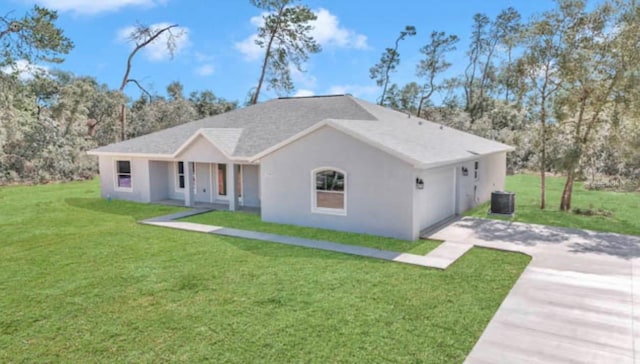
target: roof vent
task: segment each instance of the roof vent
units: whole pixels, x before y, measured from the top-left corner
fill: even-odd
[[[440,130],[443,130],[444,128],[444,126],[442,125],[440,125]]]

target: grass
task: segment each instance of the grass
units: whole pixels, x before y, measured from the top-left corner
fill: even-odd
[[[443,363],[462,362],[530,259],[523,255],[474,248],[446,271],[441,271],[323,251],[146,226],[135,223],[140,219],[180,210],[176,208],[99,199],[97,181],[42,186],[0,188],[0,362],[236,362],[420,362]]]
[[[216,211],[194,216],[183,219],[185,221],[262,232],[299,237],[308,239],[323,240],[346,244],[364,246],[378,249],[424,255],[437,247],[441,243],[433,240],[427,240],[409,241],[370,235],[352,233],[282,224],[263,222],[257,214],[246,213],[242,212]]]
[[[592,191],[584,189],[582,183],[575,183],[572,201],[572,207],[583,212],[579,214],[572,212],[564,213],[559,210],[560,199],[564,184],[564,178],[558,177],[547,177],[547,207],[544,211],[539,208],[540,199],[539,176],[522,174],[507,177],[506,184],[506,189],[516,193],[516,214],[513,220],[523,222],[608,232],[636,235],[640,235],[640,193],[623,193],[603,191]],[[465,213],[470,216],[494,218],[487,215],[489,202]],[[593,216],[588,216],[589,212],[593,212]]]

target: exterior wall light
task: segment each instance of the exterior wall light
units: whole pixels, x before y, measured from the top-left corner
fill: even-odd
[[[420,177],[416,178],[416,188],[419,190],[423,190],[424,188],[424,182]]]
[[[464,176],[468,176],[468,170],[467,168],[463,166],[462,169],[462,175]]]

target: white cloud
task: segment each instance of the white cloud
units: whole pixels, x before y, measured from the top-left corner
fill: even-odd
[[[264,23],[264,18],[270,13],[266,12],[262,12],[260,15],[251,17],[250,19],[250,23],[255,26],[258,27],[262,26]]]
[[[173,56],[177,56],[179,54],[190,45],[189,33],[189,29],[185,27],[176,27],[162,34],[152,42],[143,48],[142,52],[149,61],[163,61],[171,58],[171,54],[167,47],[167,43],[172,35],[174,37],[175,47]],[[131,35],[136,28],[135,26],[129,26],[119,30],[117,37],[120,42],[126,42],[130,43],[132,48],[135,46],[134,42],[130,39]],[[170,23],[158,23],[150,25],[150,29],[157,30],[170,26]]]
[[[235,48],[243,54],[246,60],[251,61],[255,60],[259,58],[263,55],[263,50],[255,42],[258,37],[257,34],[253,34],[244,40],[240,42],[235,43]]]
[[[196,68],[195,72],[197,75],[204,76],[209,76],[213,74],[215,70],[213,66],[209,64],[205,64],[201,66],[197,68]]]
[[[61,12],[71,12],[79,14],[92,15],[105,12],[111,12],[119,10],[126,7],[136,6],[149,8],[159,5],[164,5],[169,0],[40,0],[36,2],[42,6],[60,11]]]
[[[299,89],[294,95],[294,97],[305,97],[314,96],[315,94],[315,92],[311,90],[303,89]]]
[[[240,42],[236,42],[234,45],[235,48],[242,53],[247,61],[252,61],[260,58],[264,54],[262,48],[258,46],[255,42],[258,38],[257,33],[254,33]],[[259,15],[250,18],[250,23],[257,28],[264,24],[264,17],[269,14],[266,12],[264,12]]]
[[[311,89],[315,88],[317,81],[316,77],[306,72],[302,72],[295,67],[296,66],[292,66],[289,68],[292,80],[297,84],[304,88]]]
[[[19,79],[23,81],[27,81],[33,79],[37,75],[46,75],[48,72],[48,67],[36,65],[30,63],[26,60],[19,60],[14,64],[5,66],[0,68],[0,72],[7,74],[17,74]]]
[[[311,33],[318,43],[325,47],[329,47],[333,46],[343,48],[367,49],[369,47],[367,43],[367,37],[352,30],[340,26],[338,18],[326,9],[322,8],[314,11],[318,19],[310,23],[314,28]]]
[[[368,49],[367,37],[352,30],[340,26],[338,17],[330,13],[327,9],[320,8],[314,12],[318,18],[309,24],[313,27],[311,34],[316,41],[322,46],[328,48],[332,47],[354,49]],[[243,54],[246,60],[251,61],[258,59],[263,55],[263,50],[255,42],[257,38],[257,33],[254,33],[243,40],[234,44],[234,46],[239,52]],[[269,13],[263,13],[258,16],[255,16],[250,19],[250,23],[256,27],[261,27],[264,23],[264,17]]]
[[[374,96],[379,92],[379,88],[374,86],[350,85],[335,85],[330,87],[327,94],[351,94],[354,96],[359,97]]]

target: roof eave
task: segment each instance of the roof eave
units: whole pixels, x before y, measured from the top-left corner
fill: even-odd
[[[100,151],[93,149],[95,150],[90,150],[86,152],[88,155],[97,156],[114,156],[131,157],[150,158],[171,159],[172,155],[167,154],[149,153],[142,153],[122,152],[118,152]]]
[[[460,158],[438,162],[430,163],[421,163],[414,166],[418,169],[431,169],[465,162],[477,160],[479,158],[499,153],[504,153],[508,152],[515,151],[514,147],[508,146],[510,147],[499,150],[496,150],[491,152],[468,156],[469,157]]]
[[[174,161],[178,160],[177,155],[169,154],[162,154],[140,153],[109,152],[105,151],[90,150],[86,152],[88,155],[97,156],[123,157],[130,158],[142,158],[164,160],[170,161]],[[250,164],[256,164],[248,157],[228,157],[225,155],[230,161],[235,162]]]

